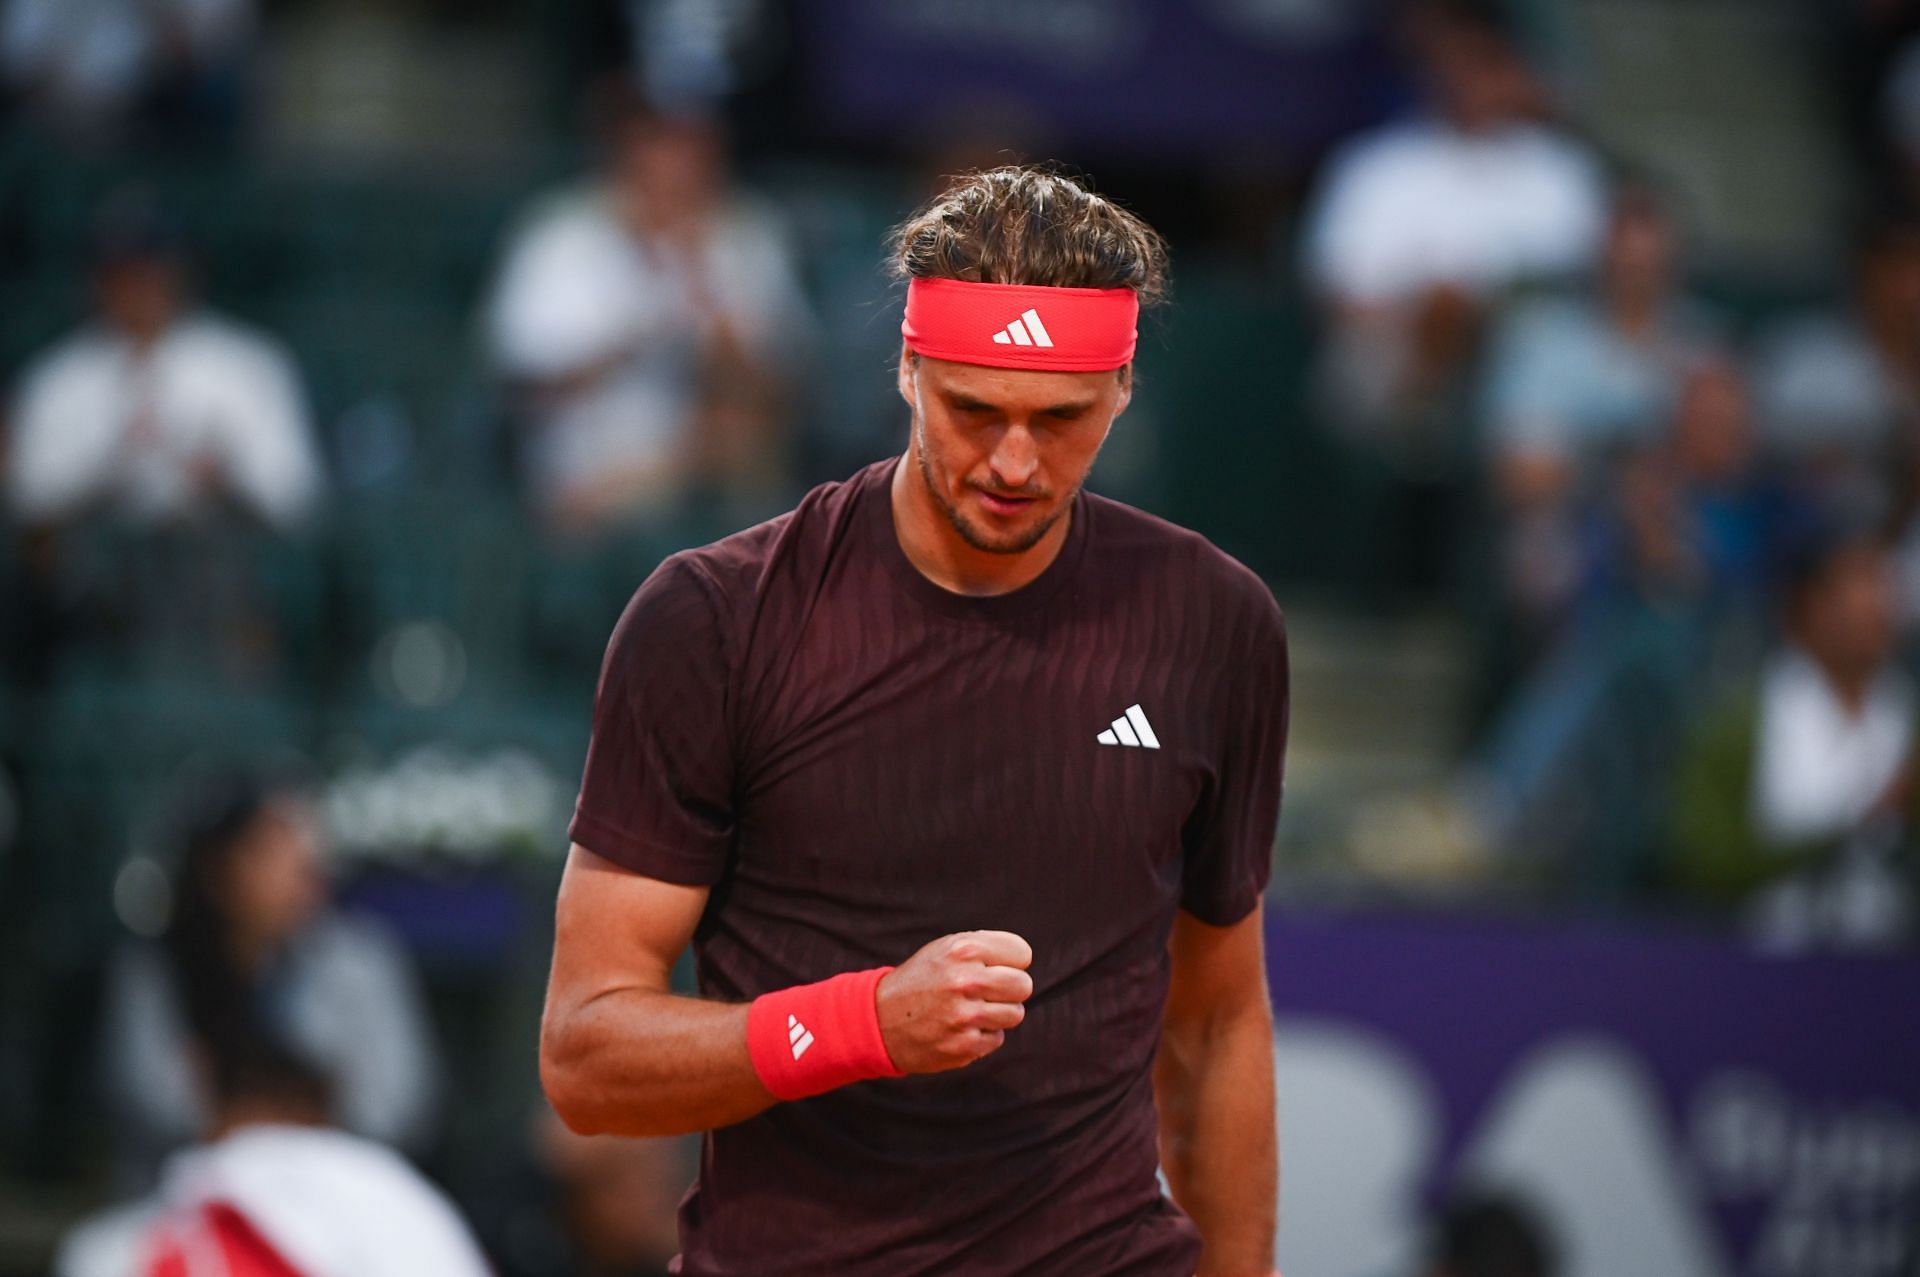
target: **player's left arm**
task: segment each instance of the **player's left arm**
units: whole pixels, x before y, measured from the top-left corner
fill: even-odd
[[[1170,940],[1171,987],[1153,1079],[1160,1118],[1160,1157],[1173,1197],[1198,1226],[1204,1246],[1197,1277],[1265,1277],[1272,1269],[1275,1244],[1278,1174],[1273,1065],[1273,1026],[1264,968],[1262,910],[1258,905],[1242,920],[1226,926],[1210,926],[1184,910],[1178,911]]]

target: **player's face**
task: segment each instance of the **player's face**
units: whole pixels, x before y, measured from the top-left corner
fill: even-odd
[[[1064,513],[1084,481],[1113,422],[1131,399],[1130,367],[1116,371],[1072,372],[995,368],[903,355],[899,370],[899,390],[913,410],[913,458],[928,489],[961,539],[974,549],[995,554],[1019,554],[1036,546]]]

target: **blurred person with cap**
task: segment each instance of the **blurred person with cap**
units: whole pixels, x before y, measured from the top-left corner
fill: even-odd
[[[1875,947],[1911,939],[1914,933],[1916,690],[1896,661],[1897,603],[1892,559],[1885,539],[1874,527],[1834,515],[1803,530],[1787,558],[1781,613],[1782,642],[1755,679],[1697,725],[1679,767],[1672,818],[1669,882],[1681,898],[1714,910],[1740,914],[1760,941],[1783,946]]]
[[[13,407],[4,485],[15,517],[29,525],[65,525],[102,513],[139,525],[184,522],[231,510],[278,531],[293,531],[315,511],[324,490],[322,469],[297,370],[286,350],[262,334],[194,305],[185,246],[176,227],[146,193],[128,190],[106,204],[94,228],[92,263],[96,320],[36,358],[23,373]]]
[[[155,1194],[85,1220],[65,1237],[53,1266],[54,1277],[470,1277],[491,1277],[492,1270],[452,1203],[394,1150],[328,1126],[328,1087],[323,1073],[283,1044],[247,1025],[242,1009],[201,1005],[193,1055],[213,1105],[202,1141],[168,1159]]]
[[[1452,445],[1442,420],[1476,351],[1482,320],[1504,291],[1523,282],[1569,276],[1588,269],[1601,248],[1607,213],[1602,167],[1589,149],[1552,123],[1548,96],[1498,8],[1485,0],[1416,0],[1405,7],[1406,31],[1434,109],[1359,136],[1335,152],[1320,183],[1303,240],[1304,274],[1323,302],[1330,329],[1321,385],[1337,425],[1406,463],[1432,465],[1445,461]]]
[[[324,1071],[338,1124],[357,1134],[417,1151],[431,1134],[437,1056],[415,971],[396,939],[372,919],[340,914],[329,907],[320,858],[318,817],[296,789],[239,778],[204,785],[186,803],[170,918],[159,940],[126,944],[110,966],[103,1018],[100,1063],[110,1108],[119,1117],[123,1179],[135,1188],[148,1182],[160,1157],[206,1130],[214,1104],[196,1062],[196,1035],[268,1036],[288,1042]]]
[[[495,364],[519,394],[527,433],[522,448],[532,503],[552,530],[589,537],[633,520],[669,514],[691,491],[702,487],[751,500],[778,490],[785,478],[787,391],[811,338],[812,326],[781,224],[771,211],[734,190],[720,124],[707,119],[657,114],[630,96],[615,94],[607,107],[605,171],[591,183],[538,204],[514,236],[486,313]]]

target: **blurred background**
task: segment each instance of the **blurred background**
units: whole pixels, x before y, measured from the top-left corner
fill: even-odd
[[[1295,1277],[1912,1277],[1920,1272],[1920,919],[1913,665],[1920,622],[1920,3],[1869,0],[0,0],[0,1275],[146,1273],[157,1203],[304,1167],[300,1199],[347,1231],[407,1228],[450,1202],[502,1277],[661,1272],[691,1161],[686,1145],[571,1138],[544,1111],[534,1060],[553,899],[601,649],[624,600],[662,556],[781,512],[806,488],[901,448],[906,417],[891,385],[901,296],[880,271],[883,234],[954,172],[1020,159],[1056,160],[1155,222],[1174,245],[1175,300],[1143,327],[1138,390],[1093,486],[1200,530],[1268,578],[1290,619],[1294,688],[1289,784],[1269,911],[1286,1167],[1280,1260]],[[406,1184],[380,1222],[356,1222],[335,1155],[348,1146]],[[267,1149],[289,1125],[335,1138]]]

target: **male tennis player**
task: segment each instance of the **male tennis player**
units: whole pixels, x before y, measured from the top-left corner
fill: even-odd
[[[898,231],[895,266],[909,281],[898,382],[913,422],[907,453],[810,493],[791,514],[663,563],[639,589],[610,641],[564,881],[541,1052],[547,1096],[576,1130],[638,1135],[707,1131],[699,1180],[683,1205],[681,1273],[699,1277],[1063,1274],[1078,1277],[1248,1277],[1271,1269],[1276,1185],[1270,1015],[1262,965],[1260,904],[1280,799],[1288,666],[1281,615],[1261,581],[1199,537],[1081,488],[1131,390],[1137,311],[1164,290],[1165,248],[1146,224],[1063,176],[1009,167],[962,180]],[[691,940],[702,996],[672,996],[668,973]]]

